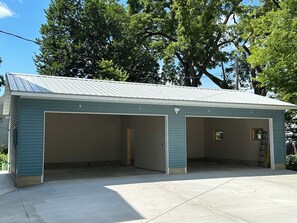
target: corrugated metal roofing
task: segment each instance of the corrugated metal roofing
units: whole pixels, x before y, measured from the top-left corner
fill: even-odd
[[[23,74],[7,73],[7,80],[12,94],[19,95],[33,94],[52,95],[59,95],[62,97],[66,95],[71,96],[95,96],[99,99],[103,97],[106,98],[132,99],[149,100],[158,100],[161,105],[163,101],[186,102],[197,102],[234,104],[249,105],[277,106],[291,108],[297,108],[295,105],[246,92],[233,90],[209,89],[186,87],[167,85],[162,85],[138,83],[111,81],[86,79],[63,77],[53,76],[35,75]]]

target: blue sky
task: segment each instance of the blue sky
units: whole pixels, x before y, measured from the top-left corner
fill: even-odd
[[[40,36],[39,31],[41,24],[46,22],[44,13],[44,9],[48,7],[50,0],[0,0],[0,29],[12,33],[25,37],[29,39],[34,39]],[[33,60],[34,53],[38,52],[39,48],[36,44],[29,42],[10,36],[0,33],[0,56],[3,61],[0,68],[0,74],[4,74],[7,72],[36,73],[35,66]]]
[[[39,32],[41,24],[46,23],[44,11],[48,6],[51,0],[0,0],[0,30],[16,34],[29,39],[35,39],[41,36]],[[33,59],[34,55],[39,52],[39,48],[36,44],[29,42],[7,35],[0,33],[0,56],[2,59],[2,63],[0,66],[0,74],[4,75],[7,72],[12,72],[36,74],[36,68]],[[216,88],[216,86],[210,82],[207,78],[203,78],[203,87],[212,88]],[[0,93],[4,93],[2,89]]]

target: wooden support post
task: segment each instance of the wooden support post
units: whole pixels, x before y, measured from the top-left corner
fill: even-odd
[[[133,143],[133,129],[127,129],[127,165],[130,166],[132,165],[132,151],[133,147],[132,149]]]

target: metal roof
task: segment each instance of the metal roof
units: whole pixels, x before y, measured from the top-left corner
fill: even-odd
[[[161,104],[201,106],[224,107],[248,108],[271,109],[283,110],[286,109],[296,109],[297,106],[292,104],[242,91],[214,89],[208,89],[167,85],[162,85],[138,83],[100,80],[75,78],[53,76],[7,73],[6,76],[11,95],[18,95],[23,97],[36,98],[51,98],[71,100],[88,100],[114,102],[152,104]]]

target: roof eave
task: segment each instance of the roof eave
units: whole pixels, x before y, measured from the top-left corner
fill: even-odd
[[[5,94],[3,95],[4,99],[2,113],[2,115],[9,115],[10,111],[11,97],[11,92],[7,83],[5,86]]]
[[[247,109],[259,109],[278,110],[282,110],[297,109],[297,106],[270,105],[258,104],[249,104],[231,103],[225,102],[223,103],[211,102],[193,101],[175,100],[151,99],[139,98],[113,97],[100,96],[78,95],[59,94],[47,93],[23,92],[16,92],[12,91],[11,95],[19,96],[23,98],[34,99],[40,99],[59,100],[82,101],[98,102],[121,103],[145,104],[162,105],[183,106],[206,107],[234,108]]]

